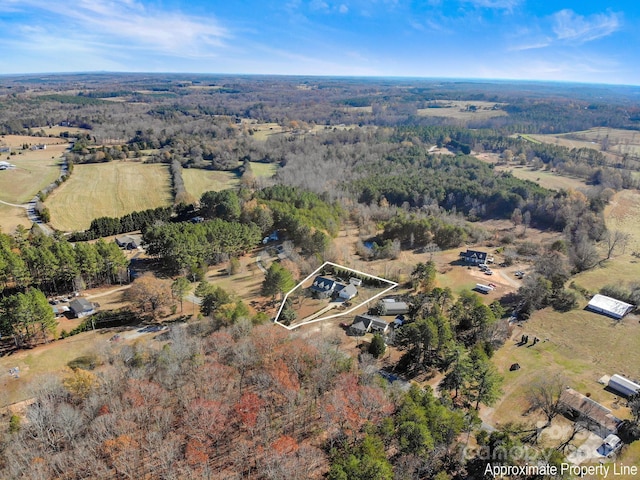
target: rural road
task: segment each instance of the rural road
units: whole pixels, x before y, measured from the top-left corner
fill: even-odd
[[[192,294],[187,294],[189,295],[185,295],[184,299],[192,303],[197,305],[201,305],[203,299]]]
[[[127,285],[119,287],[109,290],[108,291],[93,295],[89,295],[84,298],[91,299],[107,296],[111,294],[116,292],[125,290],[130,288],[132,286],[130,285]]]
[[[0,200],[0,203],[5,205],[20,208],[27,209],[29,208],[29,204],[15,204],[8,202]]]
[[[262,263],[262,255],[266,252],[265,248],[258,253],[258,254],[256,258],[256,263],[258,267],[265,275],[267,274],[267,270],[264,267]]]

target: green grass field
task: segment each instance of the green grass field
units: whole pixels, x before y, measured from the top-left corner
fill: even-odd
[[[85,165],[76,165],[70,179],[55,190],[46,202],[51,214],[51,225],[61,231],[80,230],[88,228],[92,219],[105,216],[119,217],[128,213],[172,204],[170,181],[167,165],[126,162],[110,162],[101,164]]]
[[[211,191],[220,191],[226,189],[238,187],[239,179],[235,173],[226,171],[218,171],[199,169],[183,169],[182,174],[187,192],[197,199],[201,197],[204,192]]]
[[[256,177],[264,177],[269,178],[275,175],[278,168],[278,164],[271,163],[251,162],[251,170]]]
[[[56,180],[60,172],[60,157],[66,146],[56,145],[43,150],[34,151],[28,150],[16,155],[11,155],[8,160],[3,156],[2,160],[15,165],[15,169],[0,171],[0,200],[12,203],[20,204],[28,202],[41,190]]]

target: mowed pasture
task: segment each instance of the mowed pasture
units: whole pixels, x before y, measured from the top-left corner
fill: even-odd
[[[82,134],[91,133],[91,130],[86,129],[82,128],[56,125],[52,126],[41,127],[39,131],[44,132],[48,136],[53,136],[58,137],[64,133],[68,133],[72,136]],[[37,130],[36,128],[32,130]]]
[[[252,135],[254,139],[263,141],[273,135],[281,134],[285,132],[285,129],[277,123],[258,123],[254,124],[249,124],[248,128],[253,131]]]
[[[197,199],[201,197],[204,192],[211,191],[219,191],[237,187],[239,184],[239,179],[236,173],[227,171],[219,171],[199,169],[182,169],[182,175],[187,192]]]
[[[7,234],[14,232],[17,226],[21,225],[28,229],[31,227],[31,222],[28,220],[25,209],[17,207],[13,207],[0,203],[0,232]]]
[[[269,178],[274,176],[278,168],[278,164],[272,163],[250,162],[251,170],[256,177]]]
[[[493,102],[475,101],[438,101],[433,103],[438,107],[418,109],[417,112],[418,116],[450,118],[464,120],[476,120],[509,115],[505,111],[500,108],[503,104]]]
[[[622,374],[636,379],[640,368],[640,314],[628,315],[620,321],[583,309],[589,300],[580,297],[578,308],[566,313],[557,312],[550,308],[535,312],[530,319],[517,326],[511,339],[495,353],[493,360],[505,380],[503,388],[504,393],[493,409],[489,409],[487,418],[491,424],[502,424],[528,420],[522,415],[528,409],[527,392],[533,382],[541,378],[550,378],[557,374],[564,376],[571,387],[608,407],[620,418],[628,418],[630,411],[616,403],[616,396],[606,391],[598,381],[603,375]],[[574,276],[570,281],[592,293],[596,293],[605,285],[625,286],[632,282],[637,282],[640,269],[640,260],[630,254],[640,249],[640,192],[626,190],[617,193],[605,210],[605,219],[610,230],[621,230],[631,235],[631,240],[624,253],[616,252],[610,260],[604,260],[594,268]],[[534,336],[542,340],[534,346],[516,346],[522,334],[529,335],[530,343]],[[622,460],[637,459],[639,455],[637,450],[631,454],[625,454]],[[508,371],[512,363],[520,363],[521,369],[514,372]],[[600,258],[604,258],[606,253],[602,244],[599,249]]]
[[[14,155],[2,154],[1,159],[15,165],[16,169],[4,170],[0,171],[0,200],[16,204],[22,204],[30,201],[38,192],[52,183],[60,176],[60,164],[62,155],[68,147],[67,142],[57,139],[23,136],[6,136],[1,139],[18,153]],[[43,150],[21,150],[22,145],[26,144],[35,145],[40,143],[47,144],[47,148]]]
[[[92,220],[99,217],[119,217],[128,213],[172,204],[171,186],[168,169],[166,165],[131,162],[115,162],[87,165],[76,165],[70,179],[53,192],[45,203],[51,214],[51,224],[54,228],[65,231],[82,230],[88,228]]]

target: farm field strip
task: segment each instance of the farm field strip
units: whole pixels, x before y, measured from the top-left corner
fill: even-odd
[[[236,187],[239,183],[239,179],[235,173],[227,171],[217,171],[191,168],[193,169],[182,169],[182,175],[187,192],[197,199],[201,197],[204,192],[211,191],[219,191]]]
[[[51,225],[55,228],[66,231],[73,230],[80,230],[88,228],[92,219],[105,216],[119,217],[128,213],[172,204],[169,173],[166,165],[129,162],[109,162],[109,163],[86,165],[76,165],[70,179],[55,190],[46,202],[51,214]]]

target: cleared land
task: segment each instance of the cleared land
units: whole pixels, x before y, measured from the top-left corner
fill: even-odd
[[[439,101],[433,102],[436,107],[420,109],[416,110],[419,116],[441,117],[465,120],[483,119],[508,115],[506,111],[499,109],[503,104],[491,102],[475,101]]]
[[[167,206],[172,203],[169,173],[166,165],[125,162],[111,162],[102,164],[86,165],[76,165],[70,179],[53,192],[46,203],[51,213],[51,225],[61,231],[80,230],[88,228],[92,219],[105,216],[118,217],[134,211],[139,211],[160,206]]]
[[[253,131],[253,138],[257,140],[266,140],[269,136],[280,134],[286,130],[277,123],[262,123],[260,124],[249,124],[248,128]]]
[[[18,225],[22,225],[27,228],[31,228],[31,222],[27,219],[26,210],[18,207],[13,207],[0,203],[0,231],[5,234],[12,233]]]
[[[602,145],[606,145],[606,151],[620,155],[628,154],[637,156],[640,155],[640,131],[618,129],[602,127],[597,127],[587,130],[555,135],[530,135],[530,137],[542,142],[556,144],[566,146],[570,148],[580,148],[585,147],[603,151]]]
[[[278,164],[271,163],[251,162],[251,170],[256,177],[262,177],[269,178],[275,175],[278,168]]]
[[[75,127],[66,127],[57,125],[53,126],[41,127],[40,131],[42,131],[47,135],[60,136],[62,133],[67,132],[71,135],[75,135],[85,133],[90,133],[91,130]]]
[[[17,155],[2,154],[1,159],[15,165],[16,169],[4,170],[0,171],[0,200],[11,203],[21,204],[30,201],[39,191],[53,182],[58,178],[60,171],[60,163],[62,155],[69,145],[59,139],[23,136],[4,136],[1,140],[13,148]],[[21,150],[23,144],[33,145],[40,144],[47,144],[46,150]]]
[[[636,378],[640,369],[640,352],[637,347],[640,342],[640,315],[629,315],[619,321],[583,309],[588,299],[581,299],[579,308],[566,313],[557,312],[549,308],[534,313],[530,319],[516,327],[510,340],[494,354],[493,361],[505,378],[504,394],[494,408],[485,410],[484,417],[491,425],[527,421],[523,414],[528,408],[526,394],[529,387],[536,379],[561,374],[567,379],[571,387],[608,407],[620,418],[628,418],[629,412],[622,402],[617,402],[614,394],[608,392],[596,381],[604,375],[620,374]],[[632,235],[631,243],[627,248],[625,254],[617,255],[593,269],[571,278],[578,285],[594,293],[606,284],[625,285],[638,280],[640,260],[631,255],[632,251],[640,249],[640,192],[626,190],[617,193],[604,211],[608,229],[619,229]],[[535,336],[543,340],[533,347],[515,345],[523,333],[531,339]],[[628,464],[638,461],[640,448],[636,446],[627,451],[622,459]],[[514,372],[509,371],[509,366],[517,362],[522,368]]]
[[[239,182],[237,175],[233,172],[223,171],[218,171],[199,169],[183,169],[182,174],[186,189],[194,198],[199,199],[206,191],[219,191],[231,188],[235,188]]]
[[[582,179],[560,175],[556,173],[545,170],[535,170],[529,167],[513,164],[505,164],[498,154],[490,153],[480,153],[473,155],[478,159],[495,165],[495,171],[500,172],[507,171],[517,178],[534,182],[545,188],[556,190],[566,189],[583,190],[590,188]]]

